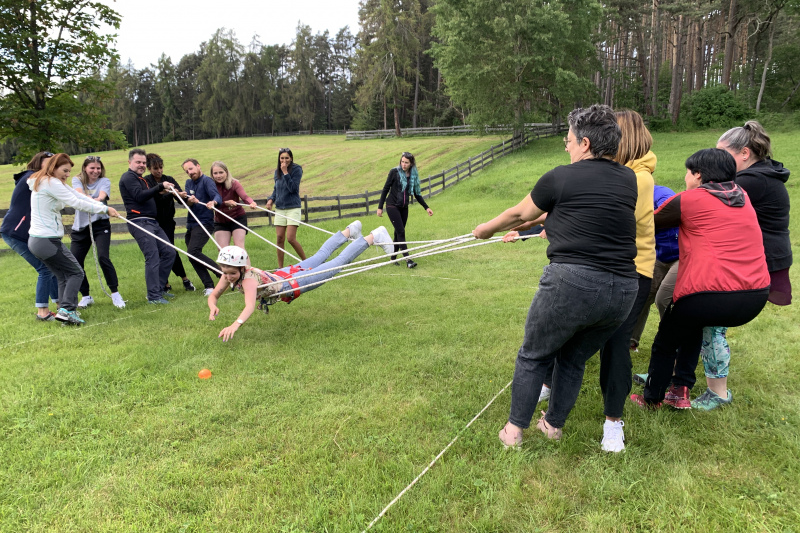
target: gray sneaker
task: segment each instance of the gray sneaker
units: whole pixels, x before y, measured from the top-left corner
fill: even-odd
[[[730,390],[727,390],[727,398],[722,398],[714,392],[707,388],[703,394],[691,402],[692,408],[707,411],[715,409],[724,405],[732,404],[732,394]]]
[[[362,224],[358,219],[347,226],[350,231],[350,239],[356,240],[362,236]]]
[[[371,232],[373,236],[374,241],[373,241],[375,245],[381,247],[386,254],[391,255],[394,253],[394,245],[392,239],[389,234],[385,227],[381,226]]]

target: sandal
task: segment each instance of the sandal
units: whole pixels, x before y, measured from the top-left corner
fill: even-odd
[[[511,448],[518,450],[521,448],[522,440],[522,435],[521,431],[517,437],[511,437],[509,433],[506,430],[507,425],[501,429],[498,436],[505,449]]]
[[[542,416],[537,423],[537,427],[542,431],[548,439],[555,440],[560,440],[562,436],[562,428],[556,428],[548,424],[545,419],[545,411],[541,411]]]

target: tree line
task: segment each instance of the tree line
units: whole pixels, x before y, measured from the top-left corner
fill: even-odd
[[[572,107],[599,101],[615,107],[634,108],[652,119],[650,124],[672,126],[691,122],[701,127],[725,125],[755,112],[786,112],[800,109],[800,24],[800,0],[653,0],[649,3],[621,0],[453,0],[360,0],[357,33],[346,27],[331,35],[300,23],[290,45],[265,45],[255,36],[244,45],[232,29],[219,29],[195,51],[176,61],[164,55],[154,64],[140,69],[119,63],[110,38],[98,35],[99,22],[119,27],[119,16],[107,6],[91,0],[64,0],[56,2],[0,0],[0,16],[7,31],[0,32],[0,137],[3,141],[0,159],[24,158],[40,147],[57,145],[72,151],[178,140],[352,129],[381,129],[462,124],[503,125],[518,129],[526,122],[561,122]]]

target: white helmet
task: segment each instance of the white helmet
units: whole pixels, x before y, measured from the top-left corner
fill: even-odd
[[[247,265],[248,255],[245,250],[237,246],[226,246],[221,249],[218,254],[217,263],[229,266],[238,267],[242,267]]]

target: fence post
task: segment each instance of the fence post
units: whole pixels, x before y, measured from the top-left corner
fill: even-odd
[[[491,148],[490,152],[492,161],[493,163],[494,157],[494,145],[492,145]]]
[[[428,196],[430,197],[432,193],[431,186],[431,176],[428,176]]]
[[[456,181],[457,183],[460,182],[460,167],[459,169],[460,164],[457,164],[456,167]]]
[[[337,194],[337,198],[338,214],[338,218],[342,219],[341,209],[341,205],[340,194]]]
[[[308,200],[307,195],[304,195],[305,216],[305,222],[308,222],[309,220],[308,205]]]
[[[369,215],[370,211],[369,200],[369,191],[367,190],[365,190],[365,201],[366,215]]]
[[[503,140],[502,143],[502,152],[501,150],[502,155],[505,155],[505,140]]]
[[[471,157],[468,157],[468,176],[471,176],[472,172],[471,163]]]

